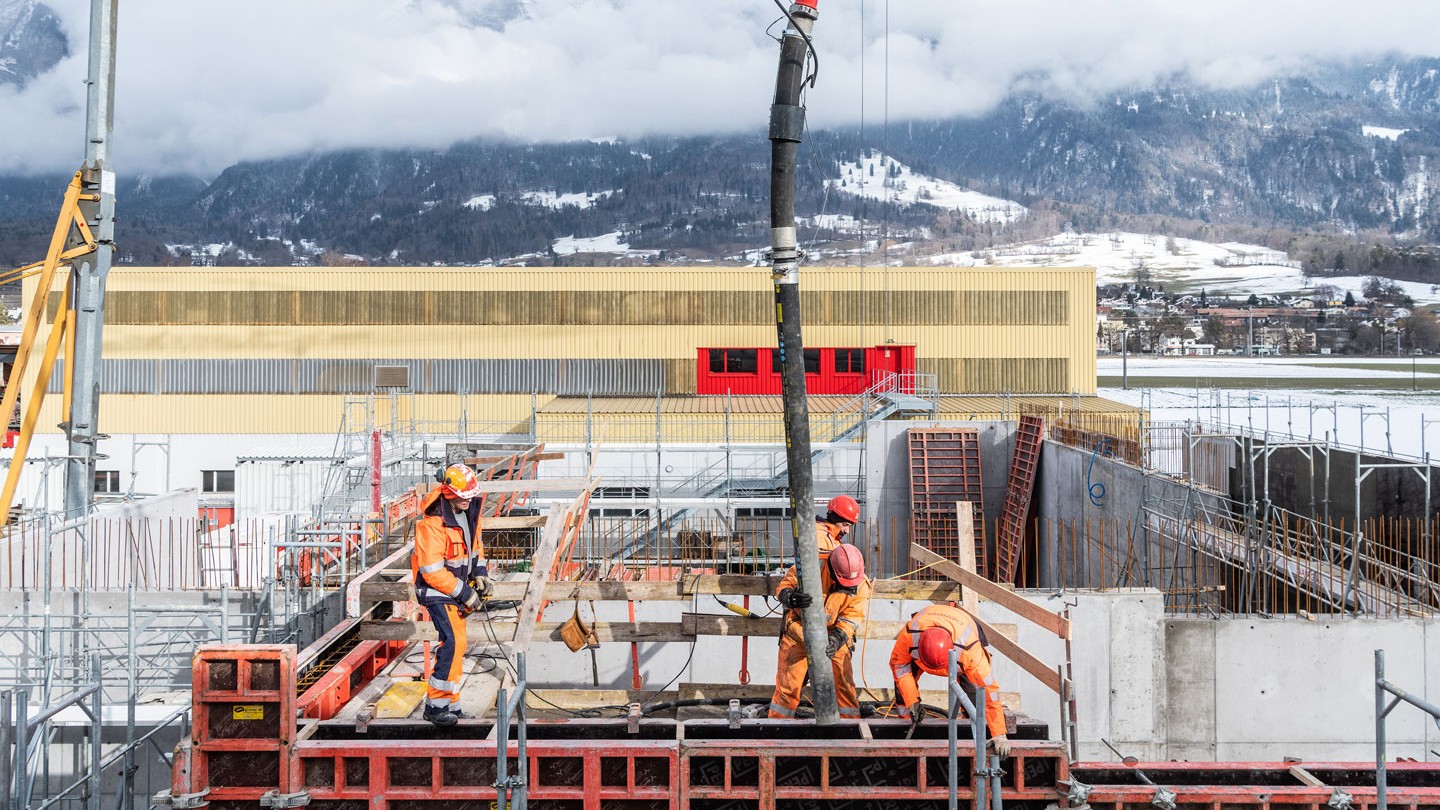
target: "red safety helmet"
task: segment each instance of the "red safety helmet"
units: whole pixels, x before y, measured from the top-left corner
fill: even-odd
[[[829,513],[848,523],[857,524],[860,516],[859,504],[851,497],[847,495],[841,495],[833,498],[828,502],[827,507]]]
[[[828,558],[828,563],[831,572],[835,579],[841,586],[849,588],[857,586],[865,577],[863,555],[853,544],[841,544],[831,551]]]
[[[954,643],[950,632],[941,627],[933,626],[921,631],[918,648],[918,658],[923,666],[933,669],[944,670],[948,669],[948,654]]]
[[[480,495],[480,482],[473,469],[466,464],[452,464],[445,469],[441,478],[441,486],[442,492],[447,498],[468,500]]]

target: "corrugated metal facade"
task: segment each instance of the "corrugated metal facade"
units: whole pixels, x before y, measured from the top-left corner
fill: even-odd
[[[407,365],[415,398],[455,419],[455,393],[486,395],[472,403],[471,420],[528,419],[531,392],[544,403],[555,395],[689,393],[695,391],[696,347],[774,345],[773,301],[768,268],[416,268],[372,269],[116,268],[109,277],[102,410],[107,432],[212,432],[223,429],[241,432],[330,432],[338,425],[341,398],[373,391],[376,365]],[[1093,346],[1094,272],[1088,269],[806,268],[803,272],[806,342],[816,346],[916,345],[916,368],[936,374],[942,393],[1093,393],[1096,386]],[[225,409],[195,418],[187,410],[215,398]],[[58,422],[58,403],[50,401],[42,425]]]

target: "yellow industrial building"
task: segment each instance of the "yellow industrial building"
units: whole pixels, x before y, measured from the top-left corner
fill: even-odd
[[[706,376],[706,350],[775,346],[774,302],[767,268],[143,268],[116,266],[108,280],[100,417],[106,433],[333,433],[348,400],[381,393],[376,407],[404,407],[403,418],[454,422],[460,394],[468,421],[512,424],[529,429],[549,415],[594,416],[612,402],[619,411],[647,409],[712,414],[727,407],[697,393],[697,378]],[[913,347],[914,371],[933,376],[940,394],[993,395],[990,412],[970,397],[966,415],[994,416],[1023,396],[1042,412],[1072,401],[1084,410],[1129,409],[1095,399],[1094,273],[1091,269],[814,268],[802,271],[806,346],[832,347]],[[58,397],[49,397],[40,425],[51,430],[60,419]],[[822,413],[844,397],[816,398],[815,409]],[[756,397],[746,397],[752,412],[772,411]],[[52,320],[60,293],[51,291],[49,313]]]

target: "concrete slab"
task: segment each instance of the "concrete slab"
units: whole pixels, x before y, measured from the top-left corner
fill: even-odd
[[[1162,756],[1165,731],[1162,708],[1165,704],[1163,598],[1157,591],[1137,591],[1113,595],[1110,610],[1110,629],[1111,633],[1109,695],[1112,742],[1129,744],[1121,749],[1132,755],[1151,760]]]
[[[1440,620],[1433,620],[1425,623],[1421,656],[1425,666],[1423,693],[1424,699],[1435,705],[1440,705]],[[1425,748],[1424,761],[1440,761],[1440,754],[1432,753],[1440,748],[1440,730],[1435,723],[1425,723]]]
[[[1166,621],[1166,726],[1170,757],[1186,759],[1213,759],[1216,739],[1215,719],[1215,642],[1216,622],[1206,619],[1177,619]],[[1195,753],[1202,748],[1209,753],[1202,756]]]
[[[1077,596],[1078,603],[1071,611],[1073,632],[1072,649],[1078,718],[1078,733],[1081,740],[1097,741],[1111,735],[1110,686],[1109,660],[1112,643],[1110,620],[1110,601],[1105,598],[1083,594]]]

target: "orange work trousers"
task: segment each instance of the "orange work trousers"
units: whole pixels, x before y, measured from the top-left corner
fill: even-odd
[[[793,718],[800,701],[802,690],[808,670],[808,661],[803,640],[798,640],[787,634],[781,638],[775,688],[768,714],[769,718]],[[859,719],[860,711],[852,668],[852,651],[849,644],[839,650],[832,660],[832,667],[840,718]]]
[[[426,706],[451,709],[453,704],[458,702],[466,642],[466,628],[458,606],[454,602],[428,601],[424,604],[440,638],[433,660],[433,668],[427,684]]]

